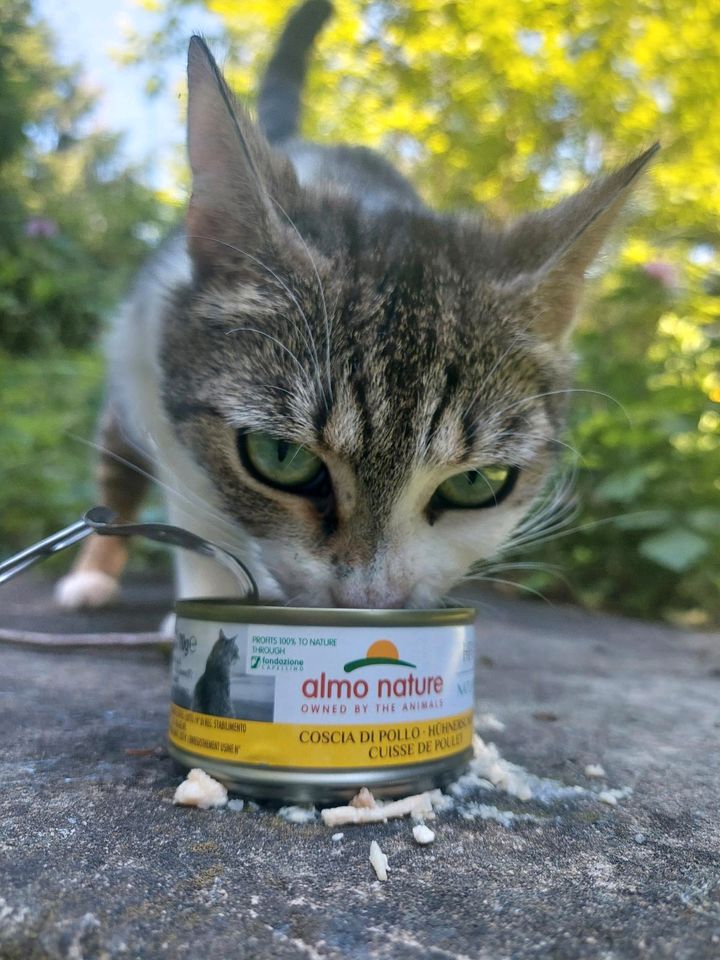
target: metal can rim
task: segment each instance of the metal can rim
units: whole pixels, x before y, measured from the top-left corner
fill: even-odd
[[[472,624],[476,618],[476,609],[464,607],[427,609],[372,609],[282,607],[264,606],[244,603],[236,598],[189,598],[175,601],[176,615],[190,619],[219,622],[262,623],[282,625],[313,626],[346,626],[403,627]]]

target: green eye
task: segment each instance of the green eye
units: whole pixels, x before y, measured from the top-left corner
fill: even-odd
[[[304,488],[326,477],[326,470],[322,460],[301,445],[272,437],[262,432],[250,432],[239,435],[239,447],[240,455],[247,469],[257,478],[275,487],[291,489]]]
[[[461,509],[470,509],[496,506],[510,493],[515,484],[519,472],[516,468],[504,466],[489,466],[481,469],[469,471],[450,477],[437,488],[435,495],[437,506]]]

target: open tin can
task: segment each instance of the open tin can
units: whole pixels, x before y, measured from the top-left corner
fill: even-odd
[[[365,785],[381,796],[396,796],[444,785],[459,777],[472,755],[475,610],[463,608],[428,610],[322,609],[258,606],[231,599],[178,600],[176,638],[173,657],[169,752],[184,767],[199,766],[245,796],[296,801],[333,801],[348,798]]]
[[[119,523],[107,507],[93,507],[77,522],[0,563],[0,584],[93,533],[103,536],[140,536],[212,558],[234,574],[240,596],[233,599],[184,599],[176,603],[177,623],[173,655],[169,752],[184,767],[198,766],[247,796],[298,801],[331,801],[349,798],[363,785],[386,797],[445,785],[461,775],[472,755],[474,664],[473,608],[424,610],[326,609],[261,606],[252,574],[237,556],[185,529],[160,523]]]

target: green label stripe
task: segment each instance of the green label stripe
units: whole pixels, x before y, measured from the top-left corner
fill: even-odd
[[[406,661],[393,658],[383,657],[373,657],[371,658],[363,658],[349,662],[344,665],[344,671],[348,673],[365,666],[376,665],[391,665],[404,666],[416,668],[416,665]]]

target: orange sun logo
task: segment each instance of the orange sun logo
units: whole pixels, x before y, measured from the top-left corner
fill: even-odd
[[[375,658],[379,658],[396,660],[399,659],[399,653],[397,648],[393,642],[387,639],[379,639],[372,643],[369,647],[366,655],[368,659]]]
[[[378,639],[369,646],[366,657],[349,662],[344,665],[344,671],[348,673],[362,667],[376,665],[389,665],[415,667],[412,663],[400,659],[398,650],[395,644],[388,639]]]

